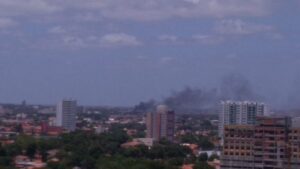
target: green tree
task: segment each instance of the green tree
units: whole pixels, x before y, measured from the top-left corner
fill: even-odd
[[[193,168],[194,169],[213,169],[215,168],[207,164],[207,162],[199,162],[195,163],[195,164]]]
[[[215,159],[219,159],[219,156],[217,154],[213,154],[209,157],[208,161],[213,161]]]
[[[26,155],[31,159],[33,159],[36,153],[37,148],[35,143],[32,143],[28,145],[26,151]]]
[[[198,161],[205,162],[208,160],[208,154],[206,153],[201,153],[198,158],[200,160]]]

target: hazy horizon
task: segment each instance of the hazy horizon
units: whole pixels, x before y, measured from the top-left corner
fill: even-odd
[[[19,103],[23,100],[36,104],[54,104],[63,98],[70,97],[78,100],[81,105],[89,105],[131,106],[152,99],[161,100],[171,95],[172,91],[181,91],[187,86],[209,90],[215,88],[220,88],[223,78],[231,74],[238,74],[249,82],[252,91],[260,96],[262,101],[275,108],[300,107],[300,6],[300,0],[281,1],[269,0],[250,0],[246,1],[236,0],[168,0],[130,0],[126,1],[118,0],[66,0],[62,1],[54,0],[30,0],[25,3],[21,0],[0,0],[0,102],[9,103]]]

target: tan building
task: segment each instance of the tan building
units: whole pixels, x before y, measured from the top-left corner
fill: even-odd
[[[169,140],[169,141],[173,141],[174,137],[175,129],[175,115],[174,111],[169,110],[167,106],[163,105],[159,105],[161,106],[158,106],[156,112],[154,113],[149,113],[148,112],[146,121],[147,125],[147,136],[148,138],[152,138],[155,140],[159,140],[163,138],[165,138]]]
[[[300,129],[292,128],[290,118],[281,118],[261,117],[257,117],[257,124],[253,125],[231,125],[225,126],[224,135],[224,145],[221,160],[221,169],[300,169]]]

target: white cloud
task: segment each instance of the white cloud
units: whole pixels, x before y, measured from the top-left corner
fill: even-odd
[[[271,2],[270,0],[206,0],[164,0],[166,1],[158,0],[116,0],[103,0],[100,7],[102,10],[102,15],[106,17],[113,18],[121,19],[146,20],[157,20],[166,19],[174,17],[184,17],[182,18],[191,17],[214,17],[239,16],[260,16],[268,14],[270,10]]]
[[[63,27],[59,26],[55,26],[55,27],[50,28],[48,32],[54,34],[61,34],[66,33],[66,31]]]
[[[197,4],[201,2],[201,0],[185,0],[183,1],[189,2],[195,4]]]
[[[276,32],[271,32],[267,34],[267,37],[274,40],[280,40],[284,38],[284,35],[280,33]]]
[[[71,47],[85,47],[86,45],[86,44],[83,39],[79,38],[80,37],[70,36],[65,36],[67,37],[63,37],[63,43],[68,46]]]
[[[165,57],[160,58],[160,63],[165,64],[169,63],[175,60],[174,59],[173,57],[169,57],[167,56]]]
[[[212,45],[222,43],[224,40],[223,36],[219,35],[211,34],[198,34],[194,35],[185,37],[180,37],[173,35],[162,35],[158,37],[158,40],[165,42],[169,44],[190,44],[199,43],[205,45]]]
[[[27,1],[21,0],[1,0],[0,3],[0,16],[25,16],[35,14],[51,13],[61,9],[59,5],[58,4],[54,5],[50,5],[47,0],[25,0]]]
[[[2,28],[6,28],[15,26],[18,24],[16,22],[8,18],[0,18],[0,30]]]
[[[176,42],[178,39],[178,37],[174,35],[161,35],[157,38],[161,41]]]
[[[222,20],[215,24],[215,31],[221,34],[241,35],[245,35],[263,32],[271,31],[273,30],[272,26],[260,24],[251,23],[245,22],[241,20]]]
[[[94,35],[88,36],[78,35],[62,34],[61,42],[66,46],[68,47],[75,48],[93,48],[120,47],[132,47],[141,45],[142,43],[134,36],[123,33],[115,33],[113,34],[107,34],[103,36],[98,36]]]
[[[213,35],[205,35],[197,34],[199,35],[194,35],[192,38],[194,41],[199,42],[202,44],[204,44],[209,45],[222,43],[224,40],[225,39],[221,36]]]
[[[144,60],[148,59],[148,57],[144,55],[139,55],[135,57],[140,60]]]
[[[76,17],[81,16],[87,20],[93,20],[97,19],[101,20],[104,18],[125,19],[143,21],[168,19],[178,17],[186,18],[205,17],[215,17],[219,18],[231,16],[261,16],[270,13],[272,9],[272,0],[62,0],[2,0],[0,2],[0,16],[30,16],[33,14],[51,14],[63,17]]]
[[[135,36],[134,36],[123,33],[113,33],[111,34],[107,34],[103,36],[100,40],[100,44],[103,46],[109,47],[120,46],[138,46],[142,44],[140,41],[139,42]]]

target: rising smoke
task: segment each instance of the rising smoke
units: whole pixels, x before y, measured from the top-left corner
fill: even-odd
[[[245,77],[240,74],[230,74],[224,77],[223,78],[220,87],[220,95],[219,95],[221,100],[261,100],[261,97],[257,94],[254,91],[251,84]]]
[[[137,111],[149,111],[154,110],[154,108],[158,103],[162,103],[167,105],[172,109],[179,113],[201,113],[214,112],[217,110],[218,104],[221,100],[261,100],[261,97],[255,93],[252,87],[250,82],[243,76],[239,74],[230,74],[223,77],[220,84],[219,88],[206,89],[202,88],[195,88],[187,87],[180,91],[171,92],[173,93],[168,97],[164,98],[162,102],[158,102],[153,100],[146,102],[142,102],[134,108]]]
[[[197,88],[193,88],[187,87],[183,90],[178,92],[174,92],[171,96],[164,99],[163,103],[167,105],[172,109],[173,109],[177,112],[190,113],[207,111],[215,108],[218,101],[218,94],[217,89],[212,89],[208,90]]]
[[[293,82],[291,88],[290,86],[290,90],[288,94],[287,103],[285,104],[285,108],[286,107],[292,111],[296,111],[299,116],[300,109],[299,111],[300,107],[300,77],[297,77]]]

